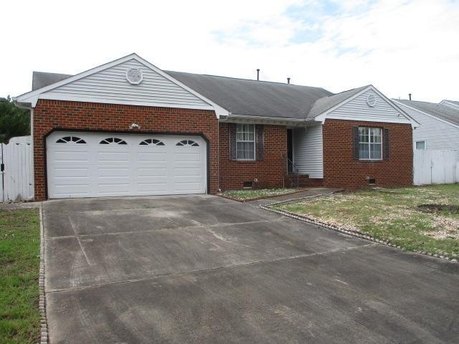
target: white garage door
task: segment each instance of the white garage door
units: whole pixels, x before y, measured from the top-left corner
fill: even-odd
[[[205,140],[198,136],[98,133],[65,132],[54,132],[47,137],[47,164],[48,194],[49,198],[93,197],[100,196],[158,195],[177,194],[205,193],[207,186],[206,159],[207,149]]]

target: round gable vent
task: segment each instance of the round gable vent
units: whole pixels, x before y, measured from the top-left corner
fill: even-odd
[[[369,93],[367,97],[366,102],[368,106],[373,107],[375,106],[377,101],[376,97],[373,93]]]
[[[126,78],[128,82],[134,85],[136,85],[140,84],[143,80],[143,74],[141,70],[141,69],[136,68],[132,68],[126,71]]]

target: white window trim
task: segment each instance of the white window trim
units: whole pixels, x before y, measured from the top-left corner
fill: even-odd
[[[368,142],[361,142],[360,139],[360,131],[359,134],[359,160],[364,161],[382,161],[384,157],[383,155],[384,153],[383,147],[384,143],[383,133],[383,129],[378,127],[369,127],[365,126],[366,127],[364,127],[363,126],[358,128],[363,128],[369,129],[368,137],[369,138]],[[370,129],[376,129],[380,130],[381,135],[381,140],[380,147],[381,145],[380,154],[380,158],[371,158],[371,146],[372,144],[370,138],[370,134],[371,130]],[[361,158],[360,155],[360,144],[368,144],[368,146],[369,158]]]
[[[425,140],[417,140],[419,141],[415,141],[415,150],[427,150],[427,141]],[[417,146],[418,143],[420,143],[423,142],[424,144],[424,148],[422,149],[418,149]]]
[[[236,148],[236,160],[241,161],[256,161],[256,129],[254,124],[236,124],[236,136],[235,138],[236,144],[235,143]],[[253,159],[246,159],[238,158],[238,142],[248,143],[252,143],[253,142],[254,151],[254,155]],[[237,133],[238,135],[238,127],[243,126],[241,125],[246,125],[252,127],[253,129],[253,140],[238,140]]]

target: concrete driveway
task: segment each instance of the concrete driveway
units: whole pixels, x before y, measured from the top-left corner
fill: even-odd
[[[430,258],[414,255],[305,224],[301,222],[264,211],[256,207],[211,196],[188,197],[103,199],[49,201],[44,204],[44,220],[46,240],[46,276],[47,308],[51,343],[358,343],[457,343],[459,336],[459,265]]]

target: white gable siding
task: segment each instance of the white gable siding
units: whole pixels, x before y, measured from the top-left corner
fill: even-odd
[[[196,96],[134,59],[132,59],[123,63],[101,71],[44,93],[43,96],[49,99],[63,99],[70,100],[74,99],[86,101],[124,103],[140,105],[175,106],[182,107],[199,108],[208,107],[208,104]],[[143,81],[138,85],[132,85],[126,79],[126,71],[132,68],[138,68],[142,70],[143,74]]]
[[[320,125],[311,127],[294,129],[293,134],[293,154],[294,162],[299,171],[300,174],[308,174],[310,178],[323,178],[323,150],[322,127],[323,126]]]
[[[387,101],[374,91],[370,89],[357,96],[357,97],[351,100],[328,113],[327,118],[342,119],[350,120],[383,122],[404,123],[410,123],[408,119],[400,114],[400,112],[395,109]],[[374,107],[370,107],[367,103],[367,98],[370,93],[376,97],[376,103]]]
[[[400,104],[400,107],[408,113],[408,114],[421,124],[413,132],[413,145],[415,150],[415,141],[426,141],[426,148],[430,150],[456,150],[459,158],[459,128],[453,126],[442,121]]]

